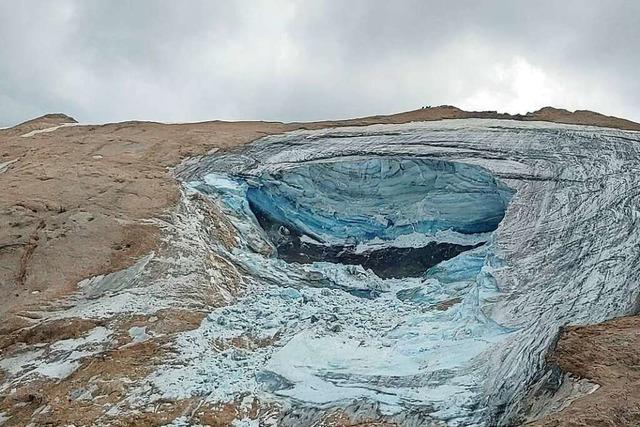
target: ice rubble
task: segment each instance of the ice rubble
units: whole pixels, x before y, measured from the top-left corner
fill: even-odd
[[[638,235],[633,233],[637,220],[638,133],[564,125],[484,120],[456,120],[441,122],[297,132],[265,138],[236,152],[202,158],[186,164],[178,173],[192,192],[199,192],[214,200],[237,231],[237,248],[229,249],[214,240],[212,250],[244,271],[249,288],[233,305],[212,311],[199,328],[180,336],[176,361],[149,378],[160,395],[175,397],[202,395],[213,401],[228,401],[248,393],[290,407],[346,407],[355,401],[369,400],[381,414],[419,413],[418,423],[436,419],[454,425],[510,423],[522,416],[531,386],[549,373],[543,359],[561,325],[596,322],[632,312],[638,296]],[[433,243],[465,246],[415,277],[382,278],[361,266],[336,263],[327,247],[336,247],[357,254],[425,247]],[[320,256],[305,263],[290,262],[281,254],[291,247],[292,235],[297,239],[294,251],[316,251]]]

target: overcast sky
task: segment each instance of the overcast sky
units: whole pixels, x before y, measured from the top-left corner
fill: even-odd
[[[546,105],[575,109],[589,109],[640,121],[640,0],[466,1],[387,0],[283,1],[240,1],[0,0],[0,126],[9,125],[49,112],[65,112],[82,122],[95,123],[136,119],[164,121],[194,121],[212,119],[263,119],[287,121],[340,118],[405,111],[425,105],[453,104],[462,108],[525,113]]]

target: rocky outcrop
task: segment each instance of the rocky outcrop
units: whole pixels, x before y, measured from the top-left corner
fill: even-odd
[[[597,325],[581,326],[571,326],[562,330],[557,345],[547,358],[547,362],[578,378],[586,379],[599,387],[586,396],[574,401],[565,409],[530,424],[532,426],[554,427],[559,426],[631,426],[640,425],[640,345],[640,317],[632,316],[608,321]]]

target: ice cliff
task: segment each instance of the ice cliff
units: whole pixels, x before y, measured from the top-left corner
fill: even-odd
[[[638,206],[640,133],[558,124],[469,119],[296,132],[266,137],[242,149],[189,160],[176,171],[189,194],[200,194],[220,209],[218,214],[233,226],[233,244],[209,237],[210,249],[241,273],[246,292],[227,306],[212,311],[198,329],[182,334],[174,361],[148,379],[164,397],[206,396],[210,401],[226,401],[251,395],[286,408],[278,424],[312,423],[317,414],[330,408],[377,413],[403,425],[506,425],[523,419],[541,400],[550,399],[563,378],[544,362],[561,326],[592,323],[634,312],[639,295]]]

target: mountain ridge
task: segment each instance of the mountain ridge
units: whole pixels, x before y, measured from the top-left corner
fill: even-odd
[[[606,115],[592,110],[580,109],[572,111],[565,109],[548,106],[523,114],[501,113],[495,110],[473,111],[467,111],[452,105],[434,106],[385,115],[376,115],[337,120],[301,121],[241,120],[236,121],[218,120],[211,120],[192,122],[169,123],[154,121],[138,120],[108,123],[103,124],[117,124],[150,123],[172,125],[186,125],[204,123],[273,123],[298,126],[313,129],[324,127],[345,126],[358,126],[374,124],[396,123],[404,123],[416,121],[429,121],[451,119],[463,119],[468,118],[514,120],[519,121],[540,121],[567,124],[582,125],[640,131],[640,123],[619,117]],[[26,132],[45,128],[50,125],[58,125],[68,123],[79,123],[72,117],[62,113],[50,113],[26,121],[5,129],[5,131],[18,130]]]

